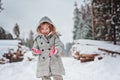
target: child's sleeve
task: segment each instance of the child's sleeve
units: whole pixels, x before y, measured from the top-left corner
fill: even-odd
[[[64,45],[62,41],[60,40],[59,36],[56,36],[55,41],[55,48],[57,49],[57,53],[55,54],[59,54],[58,55],[62,53],[63,53],[64,49]]]
[[[38,47],[37,40],[34,40],[33,47],[32,48],[38,49]]]
[[[32,49],[39,49],[38,44],[36,39],[35,38]],[[36,56],[33,52],[31,53],[35,56]]]

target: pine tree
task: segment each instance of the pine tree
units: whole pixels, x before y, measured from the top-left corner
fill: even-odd
[[[29,34],[29,38],[27,39],[26,40],[26,46],[29,46],[27,47],[32,48],[34,40],[33,37],[34,34],[32,30],[31,30]]]
[[[79,26],[80,19],[79,16],[80,13],[78,7],[77,8],[77,3],[75,1],[75,5],[73,6],[75,6],[74,13],[74,19],[73,17],[74,22],[74,26],[73,35],[73,39],[78,39],[77,36],[77,34]]]
[[[3,5],[1,1],[1,0],[0,1],[0,13],[4,8],[1,6]]]
[[[93,0],[92,3],[94,20],[92,21],[94,21],[94,25],[95,39],[100,40],[114,41],[114,43],[115,45],[117,41],[120,41],[120,1],[118,0]]]
[[[12,34],[11,33],[7,33],[9,34],[6,34],[6,39],[12,40],[13,38]]]
[[[16,35],[16,39],[19,39],[20,31],[19,25],[16,23],[13,29],[14,34]]]
[[[112,34],[114,43],[115,44],[118,42],[116,41],[120,41],[120,2],[116,2],[115,4],[114,2],[114,10],[113,8],[114,12],[113,10],[114,15],[112,17],[112,32],[111,30]]]
[[[1,27],[0,28],[0,39],[5,39],[6,34],[5,30]]]
[[[92,39],[92,34],[91,19],[91,13],[89,4],[86,3],[84,7],[82,4],[80,9],[78,9],[77,4],[78,3],[75,3],[74,18],[74,28],[73,35],[74,33],[73,39]]]
[[[0,27],[0,39],[13,39],[13,37],[11,33],[4,31],[6,30],[2,27]]]

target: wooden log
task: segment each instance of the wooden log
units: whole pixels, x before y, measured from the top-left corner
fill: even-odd
[[[81,61],[82,62],[94,61],[94,58],[100,54],[82,54],[79,52],[75,52],[77,53],[74,53],[73,57],[76,59]]]
[[[80,52],[76,52],[76,54],[75,52],[73,57],[78,60],[80,60]]]
[[[106,49],[100,48],[97,49],[108,53],[109,55],[110,53],[113,57],[113,54],[117,54],[120,55],[120,52],[118,52]]]
[[[91,58],[95,58],[93,57],[100,55],[98,54],[81,54],[79,55],[83,58],[86,57]]]
[[[94,58],[80,58],[81,63],[86,62],[94,61]]]

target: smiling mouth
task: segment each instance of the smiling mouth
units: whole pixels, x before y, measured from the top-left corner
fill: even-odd
[[[44,35],[47,35],[49,33],[44,33]]]

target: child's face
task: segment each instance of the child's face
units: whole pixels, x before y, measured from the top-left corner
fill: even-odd
[[[41,26],[41,32],[43,35],[47,35],[51,32],[50,31],[49,25],[45,24]]]

